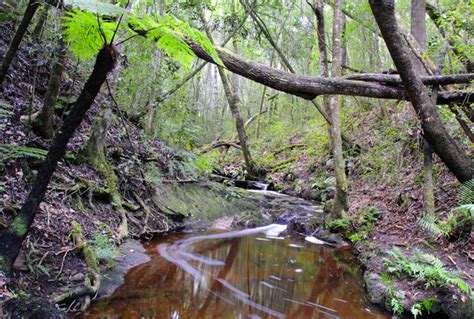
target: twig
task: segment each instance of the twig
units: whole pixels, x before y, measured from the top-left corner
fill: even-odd
[[[55,278],[55,280],[57,280],[61,274],[63,270],[64,266],[65,260],[66,257],[69,252],[75,249],[76,248],[70,248],[66,250],[58,253],[56,254],[58,255],[63,252],[64,252],[64,257],[63,255],[61,266],[59,271]]]

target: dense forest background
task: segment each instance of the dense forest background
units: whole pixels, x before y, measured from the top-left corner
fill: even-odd
[[[91,273],[85,285],[55,298],[57,304],[96,293],[100,264],[114,256],[115,246],[128,237],[149,238],[179,228],[186,214],[170,208],[162,193],[170,184],[179,186],[210,180],[232,185],[236,181],[265,182],[271,189],[323,203],[328,227],[343,234],[355,244],[370,247],[366,257],[390,250],[394,245],[411,250],[416,244],[462,273],[463,283],[449,282],[463,301],[472,294],[474,246],[472,242],[473,200],[472,163],[473,121],[472,94],[473,66],[473,3],[462,0],[333,1],[287,0],[169,1],[165,0],[107,1],[76,0],[20,1],[0,1],[0,40],[2,63],[0,70],[0,190],[1,194],[0,237],[0,268],[8,275],[18,270],[11,289],[3,288],[7,297],[29,290],[38,295],[61,291],[60,287],[71,286],[74,273]],[[104,253],[91,263],[85,257],[90,249]],[[392,306],[395,313],[413,307],[410,303]],[[8,282],[0,277],[0,289]],[[371,220],[375,208],[377,223]],[[368,267],[380,267],[382,261]]]

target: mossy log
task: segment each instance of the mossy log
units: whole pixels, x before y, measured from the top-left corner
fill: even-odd
[[[269,169],[271,173],[277,172],[287,166],[288,164],[293,162],[297,160],[300,156],[298,155],[284,160],[277,163]]]

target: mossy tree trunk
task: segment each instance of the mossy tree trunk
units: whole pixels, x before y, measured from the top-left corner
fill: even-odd
[[[336,187],[335,196],[332,209],[332,213],[333,217],[338,218],[342,216],[346,213],[348,206],[347,192],[348,186],[345,170],[345,166],[342,147],[341,126],[341,121],[339,100],[339,96],[331,96],[329,104],[330,106],[330,115],[332,123],[330,127],[330,136],[333,156],[334,168],[336,179]],[[342,5],[342,0],[334,0],[334,6],[333,29],[332,73],[332,77],[341,77],[342,61],[342,42],[343,18],[341,9]]]
[[[49,4],[45,3],[42,9],[37,22],[34,29],[33,30],[32,35],[33,41],[39,44],[40,44],[41,38],[43,34],[44,27],[46,24],[48,18],[49,10]]]
[[[44,99],[44,103],[42,108],[37,116],[32,123],[32,127],[35,133],[45,138],[49,139],[53,136],[54,132],[53,122],[54,118],[54,109],[60,90],[60,85],[66,60],[67,48],[61,35],[59,38],[55,56],[55,61],[50,74],[47,90]]]
[[[57,166],[58,162],[66,152],[67,143],[81,123],[96,97],[109,72],[114,69],[116,58],[116,48],[112,45],[106,45],[98,53],[92,73],[86,83],[77,100],[72,106],[70,113],[65,119],[63,124],[53,139],[45,160],[39,170],[35,181],[27,198],[18,214],[13,220],[9,226],[0,233],[0,269],[6,273],[11,274],[13,264],[21,248],[23,242],[27,235],[35,217],[40,203],[43,199],[45,194],[50,180]]]
[[[246,175],[250,177],[256,177],[255,165],[252,159],[250,151],[248,147],[247,140],[247,135],[245,130],[244,123],[240,111],[240,105],[241,103],[240,98],[228,75],[226,73],[223,67],[217,66],[219,74],[221,79],[232,116],[234,118],[235,122],[242,153],[247,173]],[[211,33],[209,29],[202,13],[201,14],[201,20],[205,28],[206,33],[211,42],[214,43]]]
[[[97,117],[95,124],[90,137],[81,151],[80,158],[90,166],[94,168],[104,178],[107,185],[108,191],[111,195],[112,203],[113,207],[120,213],[121,223],[118,229],[118,236],[120,240],[126,238],[128,235],[128,222],[126,214],[122,204],[122,197],[119,191],[119,179],[112,165],[107,159],[106,142],[107,133],[110,127],[113,123],[113,116],[111,107],[107,107],[103,111],[101,115]]]
[[[316,17],[317,23],[316,27],[317,33],[318,46],[319,54],[319,62],[320,76],[328,78],[329,76],[328,57],[326,47],[325,29],[324,8],[324,4],[322,0],[313,0],[313,4],[311,6]],[[330,109],[329,96],[325,95],[323,97],[323,106],[326,113],[330,115]],[[330,135],[331,128],[328,125],[328,134]],[[332,147],[330,144],[330,148],[332,151]]]
[[[17,51],[26,32],[41,2],[37,0],[29,0],[29,2],[22,19],[11,41],[3,59],[2,63],[0,67],[0,85],[2,85],[5,78],[10,67],[12,61],[15,56]]]
[[[427,141],[424,139],[422,140],[423,158],[424,182],[424,209],[426,214],[434,215],[435,211],[435,206],[432,163],[433,163],[433,153]],[[413,0],[411,4],[411,33],[422,49],[425,49],[426,45],[426,22],[425,18],[426,14],[426,7],[425,0]],[[414,58],[415,65],[420,75],[427,75],[422,62]]]

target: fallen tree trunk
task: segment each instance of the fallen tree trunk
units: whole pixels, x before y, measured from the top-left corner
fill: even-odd
[[[348,80],[341,78],[335,78],[313,77],[295,74],[272,68],[257,62],[247,60],[223,48],[216,48],[222,62],[227,69],[232,72],[277,90],[301,97],[310,100],[314,99],[317,95],[338,95],[361,96],[375,98],[409,100],[404,88],[400,88],[381,84],[362,81]],[[437,102],[439,104],[474,102],[474,97],[468,92],[441,92],[438,97]],[[217,64],[207,52],[195,43],[190,42],[189,44],[194,53],[200,58],[212,63]]]
[[[472,162],[458,142],[450,136],[436,109],[435,105],[431,100],[428,92],[414,66],[409,49],[405,45],[402,33],[398,30],[397,21],[395,14],[395,6],[393,0],[370,0],[369,2],[391,56],[405,86],[406,91],[420,121],[424,138],[430,145],[433,150],[441,159],[459,181],[464,182],[472,179]]]
[[[216,148],[222,147],[226,147],[228,148],[233,147],[239,149],[241,149],[241,146],[235,141],[215,141],[210,145],[203,148],[200,152],[202,154],[206,153]]]
[[[461,84],[465,84],[469,83],[474,80],[474,73],[469,73],[465,74],[461,74],[432,76],[420,76],[422,83],[426,85],[438,85]],[[403,82],[399,75],[393,74],[367,73],[365,74],[356,74],[345,76],[344,79],[371,82],[375,82],[387,84],[403,85]]]

